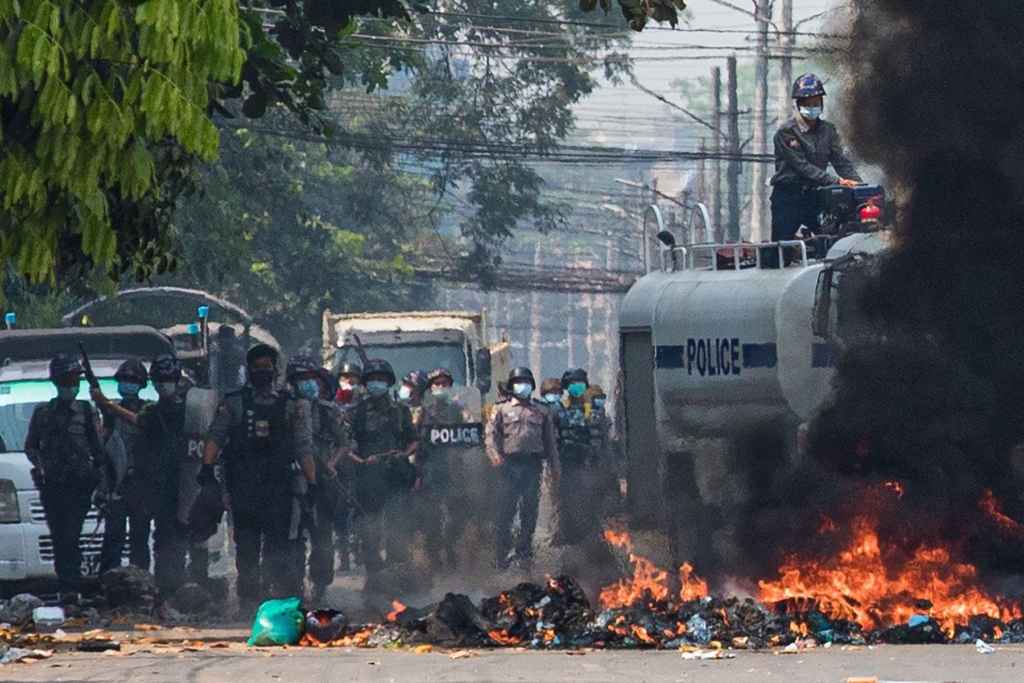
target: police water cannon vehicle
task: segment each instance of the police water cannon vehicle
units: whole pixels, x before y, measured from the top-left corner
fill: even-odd
[[[648,272],[632,286],[622,302],[619,315],[622,388],[620,413],[627,455],[627,498],[632,526],[654,528],[706,506],[727,507],[746,499],[744,472],[737,471],[736,449],[746,446],[740,441],[775,433],[795,450],[799,426],[810,419],[828,396],[836,355],[854,318],[851,303],[857,280],[855,274],[870,266],[871,257],[887,249],[889,212],[880,186],[850,188],[829,186],[818,190],[822,209],[822,232],[806,239],[774,243],[678,244],[659,223],[656,243],[645,225]],[[653,243],[658,251],[653,259],[649,251]]]

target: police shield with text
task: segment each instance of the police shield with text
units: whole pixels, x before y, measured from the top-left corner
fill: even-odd
[[[54,562],[61,602],[78,602],[81,581],[82,559],[79,540],[93,494],[101,483],[101,471],[105,466],[102,446],[93,409],[87,401],[77,399],[83,370],[78,358],[68,355],[59,355],[52,360],[49,367],[49,375],[58,392],[56,398],[36,406],[31,417],[24,448],[27,456],[33,466],[33,477],[39,492],[53,546]]]
[[[536,385],[532,370],[519,366],[511,371],[507,384],[512,393],[512,399],[495,406],[486,427],[486,451],[492,466],[500,470],[501,486],[498,504],[496,562],[499,569],[507,569],[512,552],[524,568],[529,568],[532,563],[533,538],[537,522],[542,473],[545,459],[554,464],[558,456],[554,421],[548,409],[533,401],[531,397]],[[514,542],[512,525],[518,509],[520,517],[520,534]]]
[[[299,540],[293,529],[296,496],[294,487],[296,471],[300,471],[315,485],[315,468],[312,461],[310,412],[306,403],[290,400],[275,389],[278,352],[267,344],[257,344],[246,355],[247,385],[227,396],[218,409],[204,444],[204,466],[199,476],[201,485],[216,481],[214,466],[220,456],[224,459],[225,482],[231,510],[236,551],[237,591],[242,608],[249,611],[265,598],[303,595]]]

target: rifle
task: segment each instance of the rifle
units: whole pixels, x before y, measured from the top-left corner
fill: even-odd
[[[99,382],[92,368],[83,344],[84,343],[80,342],[78,344],[82,358],[82,364],[85,377],[91,389],[99,389]]]
[[[356,351],[358,356],[364,367],[368,364],[369,360],[364,348],[358,335],[353,332],[352,335],[356,343]]]

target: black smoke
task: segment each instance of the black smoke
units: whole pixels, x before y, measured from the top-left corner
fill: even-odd
[[[983,514],[977,502],[991,489],[1009,516],[1024,521],[1021,479],[1015,475],[1015,450],[1024,437],[1024,151],[1024,3],[1007,0],[859,0],[856,5],[845,64],[853,78],[846,100],[850,127],[845,136],[862,160],[879,165],[901,202],[891,251],[861,292],[857,314],[859,333],[840,357],[832,398],[812,425],[808,466],[784,473],[762,488],[739,535],[744,548],[766,568],[778,558],[765,550],[831,553],[816,530],[826,517],[840,524],[869,510],[879,516],[882,541],[911,551],[921,543],[942,544],[982,569],[1024,573],[1021,537]],[[886,482],[898,482],[902,495],[885,498],[864,492],[882,490]]]

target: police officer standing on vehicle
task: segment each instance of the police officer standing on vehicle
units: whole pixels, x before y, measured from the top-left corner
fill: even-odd
[[[408,550],[395,541],[406,540],[406,535],[399,532],[396,524],[400,509],[395,500],[412,489],[416,476],[414,460],[419,443],[408,406],[392,400],[389,391],[396,381],[395,372],[386,360],[372,359],[363,368],[362,381],[368,395],[351,410],[354,445],[353,459],[356,463],[356,523],[362,543],[362,552],[367,574],[366,592],[375,593],[387,588],[376,584],[377,576],[384,565],[381,555],[387,534],[387,562],[391,564],[403,560]]]
[[[561,382],[558,378],[551,377],[546,378],[542,381],[540,390],[541,402],[550,409],[555,416],[560,408],[563,389]]]
[[[524,569],[532,564],[532,544],[537,520],[544,459],[552,463],[557,462],[558,454],[554,422],[550,411],[530,398],[536,386],[532,371],[524,366],[511,370],[507,384],[512,394],[511,400],[495,406],[486,427],[486,451],[491,464],[501,472],[502,484],[498,506],[496,559],[499,570],[508,569],[510,555],[513,551]],[[512,524],[519,509],[521,526],[519,538],[513,543]]]
[[[295,515],[296,492],[294,488],[296,471],[300,469],[310,484],[315,484],[315,467],[312,456],[310,410],[305,402],[290,400],[276,389],[278,352],[267,344],[256,344],[246,355],[247,384],[240,391],[229,394],[220,405],[206,437],[200,483],[206,485],[216,481],[214,466],[223,454],[226,486],[232,515],[238,577],[236,590],[243,610],[249,611],[266,598],[302,595],[302,580],[299,539],[292,534]]]
[[[780,127],[774,138],[775,173],[771,180],[773,190],[771,196],[772,242],[792,240],[802,225],[815,232],[819,227],[818,215],[820,211],[813,189],[820,186],[833,185],[854,186],[864,183],[843,148],[837,129],[832,123],[821,119],[825,90],[819,78],[812,74],[805,74],[795,81],[792,94],[797,110],[795,116]],[[827,172],[830,163],[837,175]]]
[[[104,417],[104,435],[110,457],[113,477],[104,515],[104,534],[100,560],[100,571],[104,572],[122,565],[122,555],[127,535],[130,564],[148,571],[151,563],[149,540],[152,516],[146,497],[139,492],[136,473],[138,446],[135,425],[118,418],[115,414],[105,409],[103,403],[96,403]],[[114,376],[121,399],[117,405],[135,416],[148,402],[138,397],[149,381],[148,372],[141,361],[133,358],[125,361],[118,368]],[[119,444],[118,449],[110,448],[114,443]],[[115,460],[114,452],[122,457]]]
[[[321,602],[334,577],[334,553],[333,518],[338,502],[338,465],[348,455],[351,439],[351,432],[346,415],[334,400],[334,393],[323,377],[322,370],[312,358],[300,356],[291,360],[286,367],[287,380],[298,398],[310,402],[313,446],[317,485],[311,495],[306,524],[310,547],[308,559],[309,576],[313,587],[313,603]]]
[[[25,452],[33,467],[33,477],[39,492],[53,546],[54,563],[57,576],[60,602],[76,603],[79,599],[82,563],[79,540],[97,485],[103,486],[104,454],[93,409],[87,401],[77,400],[83,368],[76,357],[62,354],[52,360],[49,367],[50,378],[57,390],[57,397],[36,407],[31,417],[24,447]]]

